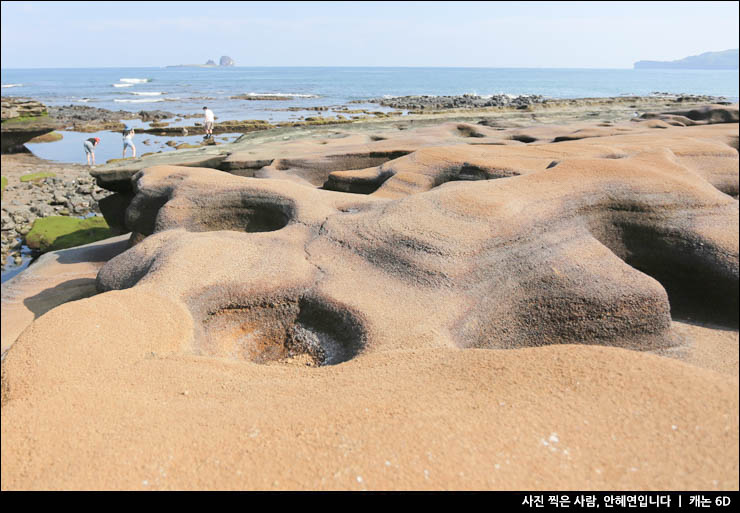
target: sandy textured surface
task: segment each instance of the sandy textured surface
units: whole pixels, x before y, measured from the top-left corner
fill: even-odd
[[[79,247],[43,255],[34,263],[32,272],[23,272],[2,284],[2,348],[3,355],[25,328],[36,318],[62,303],[95,295],[95,279],[100,268],[105,262],[127,248],[128,234]]]
[[[214,161],[221,169],[158,165],[141,170],[112,168],[111,182],[130,203],[120,222],[133,232],[131,248],[119,254],[124,241],[102,241],[97,272],[97,295],[59,305],[40,316],[11,344],[2,365],[2,489],[404,489],[723,490],[738,489],[738,283],[737,122],[695,126],[667,114],[637,122],[542,126],[500,130],[481,124],[452,122],[393,132],[348,133],[342,137],[277,141],[253,148],[240,144]],[[50,277],[62,265],[58,256],[48,259]],[[713,108],[706,117],[723,119],[725,108]],[[26,322],[22,312],[12,312],[19,326]]]

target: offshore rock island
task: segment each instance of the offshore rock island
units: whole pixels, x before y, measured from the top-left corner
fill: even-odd
[[[191,68],[195,67],[200,68],[234,67],[236,62],[230,57],[226,56],[222,56],[219,61],[219,64],[216,64],[213,60],[209,59],[205,64],[187,64],[173,65],[165,66],[168,68],[179,68],[184,67]]]
[[[97,202],[109,226],[121,235],[84,246],[49,253],[3,286],[2,347],[2,482],[11,489],[191,489],[354,489],[359,485],[374,489],[736,489],[738,485],[738,106],[714,97],[673,96],[550,100],[483,97],[409,97],[383,100],[414,113],[261,126],[235,141],[111,162],[89,172],[106,195]]]

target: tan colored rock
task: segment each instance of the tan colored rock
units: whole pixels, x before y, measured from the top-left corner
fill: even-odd
[[[2,344],[0,352],[5,353],[24,329],[36,319],[48,311],[61,304],[91,296],[96,294],[95,279],[100,267],[108,260],[127,248],[128,234],[114,238],[74,248],[44,254],[34,263],[31,272],[23,272],[2,285]]]
[[[133,196],[124,220],[134,246],[103,264],[95,281],[100,294],[56,307],[32,323],[9,349],[2,365],[2,483],[6,489],[737,489],[738,481],[737,303],[738,293],[738,201],[724,192],[737,182],[736,124],[679,127],[651,123],[497,128],[455,123],[334,138],[267,141],[238,155],[210,154],[256,179],[209,168],[162,165],[127,170]],[[552,139],[579,130],[596,130],[594,137],[554,143]],[[326,190],[329,183],[361,194]]]

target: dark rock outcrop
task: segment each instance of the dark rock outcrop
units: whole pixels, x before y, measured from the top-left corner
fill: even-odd
[[[235,62],[231,57],[227,56],[223,56],[220,58],[219,65],[222,66],[235,66]]]
[[[48,133],[60,127],[55,120],[50,118],[46,106],[37,101],[25,98],[2,98],[2,140],[1,150],[3,154],[10,153],[29,152],[23,144],[34,138]]]
[[[376,98],[362,101],[361,103],[376,103],[383,106],[407,110],[440,109],[462,109],[496,107],[505,107],[524,108],[534,104],[543,102],[544,98],[539,95],[527,95],[515,96],[503,94],[487,96],[481,96],[470,94],[455,96],[410,96],[387,98]]]
[[[63,127],[73,127],[75,131],[90,132],[105,130],[120,130],[124,128],[123,120],[140,119],[145,122],[174,118],[176,114],[170,112],[159,110],[132,112],[121,110],[115,111],[89,106],[71,105],[53,106],[48,109],[49,116],[57,121]]]
[[[675,126],[688,126],[705,124],[724,123],[737,123],[740,119],[737,103],[729,106],[721,105],[710,105],[697,108],[655,113],[648,112],[643,114],[635,120],[656,119],[661,120]]]

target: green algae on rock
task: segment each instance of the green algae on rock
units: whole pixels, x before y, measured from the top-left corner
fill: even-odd
[[[31,143],[40,143],[55,142],[63,139],[63,135],[61,133],[54,131],[56,132],[51,132],[34,138],[27,142]]]
[[[21,182],[28,182],[41,180],[45,178],[51,178],[56,177],[56,174],[52,172],[41,172],[37,173],[33,173],[21,176],[20,179]]]
[[[102,217],[98,216],[85,219],[66,216],[51,216],[36,219],[30,231],[26,236],[26,243],[29,248],[36,249],[42,252],[61,250],[86,244],[111,237],[115,235]]]
[[[8,183],[8,182],[7,178],[3,176],[4,177],[0,177],[1,186],[0,187],[0,197],[2,197],[2,193],[4,193],[4,190]]]

